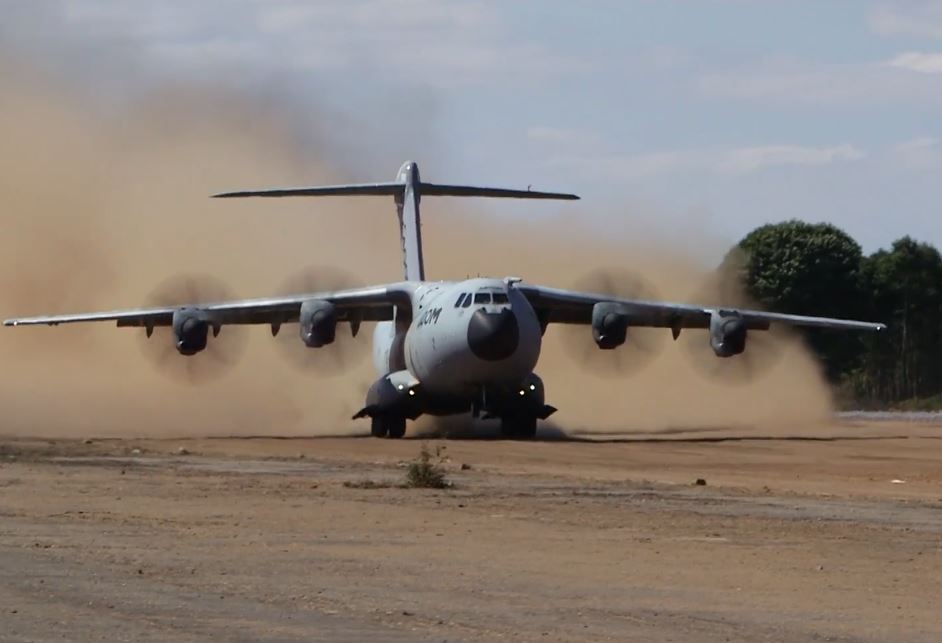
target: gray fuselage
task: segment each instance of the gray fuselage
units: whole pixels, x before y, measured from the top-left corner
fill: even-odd
[[[406,311],[398,310],[396,321],[378,322],[373,339],[374,366],[380,376],[405,370],[422,387],[427,403],[423,412],[434,413],[456,412],[460,408],[467,409],[484,389],[515,390],[523,384],[536,366],[541,350],[541,326],[533,309],[523,294],[500,279],[477,278],[459,282],[434,282],[416,283],[412,296],[412,316],[406,316]]]

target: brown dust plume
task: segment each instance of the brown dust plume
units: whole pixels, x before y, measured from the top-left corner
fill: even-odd
[[[241,94],[166,87],[126,106],[102,112],[77,98],[66,86],[11,63],[1,64],[0,170],[0,312],[4,317],[134,307],[145,303],[150,292],[171,274],[208,273],[224,280],[238,298],[273,294],[301,265],[343,266],[365,285],[400,279],[396,222],[391,203],[370,199],[216,201],[207,195],[227,189],[379,178],[339,176],[317,149],[298,149],[286,120]],[[266,327],[250,328],[248,348],[236,368],[197,387],[168,379],[141,356],[142,329],[120,329],[104,324],[0,330],[0,400],[4,408],[0,433],[52,436],[120,435],[345,434],[367,429],[348,418],[360,405],[373,375],[367,358],[370,327],[357,338],[365,356],[353,368],[330,376],[296,371],[282,358]],[[668,336],[656,358],[628,378],[601,378],[581,369],[561,347],[559,329],[549,329],[538,371],[546,381],[548,401],[562,410],[553,419],[566,431],[654,431],[706,427],[791,427],[811,425],[829,415],[829,398],[813,359],[793,340],[770,370],[755,382],[733,387],[703,376],[691,363],[680,343],[707,341],[703,332],[686,332],[675,346]],[[424,237],[429,278],[460,278],[474,274],[519,275],[532,282],[567,287],[595,267],[626,266],[650,278],[662,298],[683,301],[710,297],[701,287],[706,269],[681,248],[632,228],[630,212],[593,215],[585,204],[552,206],[545,220],[514,219],[512,203],[486,202],[469,205],[441,199],[424,202]],[[574,224],[594,216],[627,222],[603,239]]]

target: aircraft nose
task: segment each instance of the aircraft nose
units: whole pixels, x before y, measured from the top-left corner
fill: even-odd
[[[472,314],[468,329],[468,343],[471,350],[477,357],[489,361],[498,361],[508,358],[516,351],[519,340],[519,328],[515,314],[507,307],[498,312],[490,313],[481,308]]]

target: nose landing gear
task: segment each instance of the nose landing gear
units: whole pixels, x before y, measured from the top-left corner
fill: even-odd
[[[352,419],[371,417],[371,435],[375,437],[401,438],[405,435],[407,419],[416,419],[422,412],[423,397],[419,383],[408,371],[399,371],[389,374],[374,382],[367,394],[366,404]]]
[[[482,390],[480,404],[477,408],[484,411],[483,418],[499,418],[501,435],[510,439],[532,439],[536,435],[537,421],[548,418],[557,409],[544,403],[545,392],[542,380],[536,374],[532,373],[516,388],[498,390],[488,389]]]

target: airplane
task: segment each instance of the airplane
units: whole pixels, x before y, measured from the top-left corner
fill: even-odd
[[[534,371],[540,357],[542,338],[549,324],[587,325],[599,350],[615,350],[627,341],[629,328],[650,327],[669,329],[676,340],[683,329],[707,330],[709,345],[718,358],[733,358],[745,351],[750,333],[768,330],[773,324],[867,331],[884,331],[884,324],[750,310],[620,298],[530,284],[518,277],[476,278],[452,282],[427,280],[423,261],[420,212],[421,198],[435,196],[576,200],[575,194],[429,183],[422,181],[417,163],[405,161],[392,182],[229,192],[213,195],[219,198],[370,195],[393,196],[398,213],[404,281],[359,288],[278,297],[216,302],[186,302],[176,306],[8,319],[4,326],[51,325],[105,321],[116,322],[118,327],[143,327],[149,338],[155,327],[171,327],[177,352],[188,357],[201,353],[224,326],[235,324],[269,325],[276,335],[283,324],[298,324],[301,343],[308,348],[321,348],[334,342],[338,324],[347,323],[355,337],[363,321],[376,322],[373,338],[373,360],[378,378],[367,391],[364,405],[352,418],[370,418],[372,437],[401,438],[406,432],[406,422],[425,414],[438,416],[460,414],[499,419],[502,436],[513,439],[534,438],[538,420],[546,420],[557,409],[546,403],[543,381]]]

